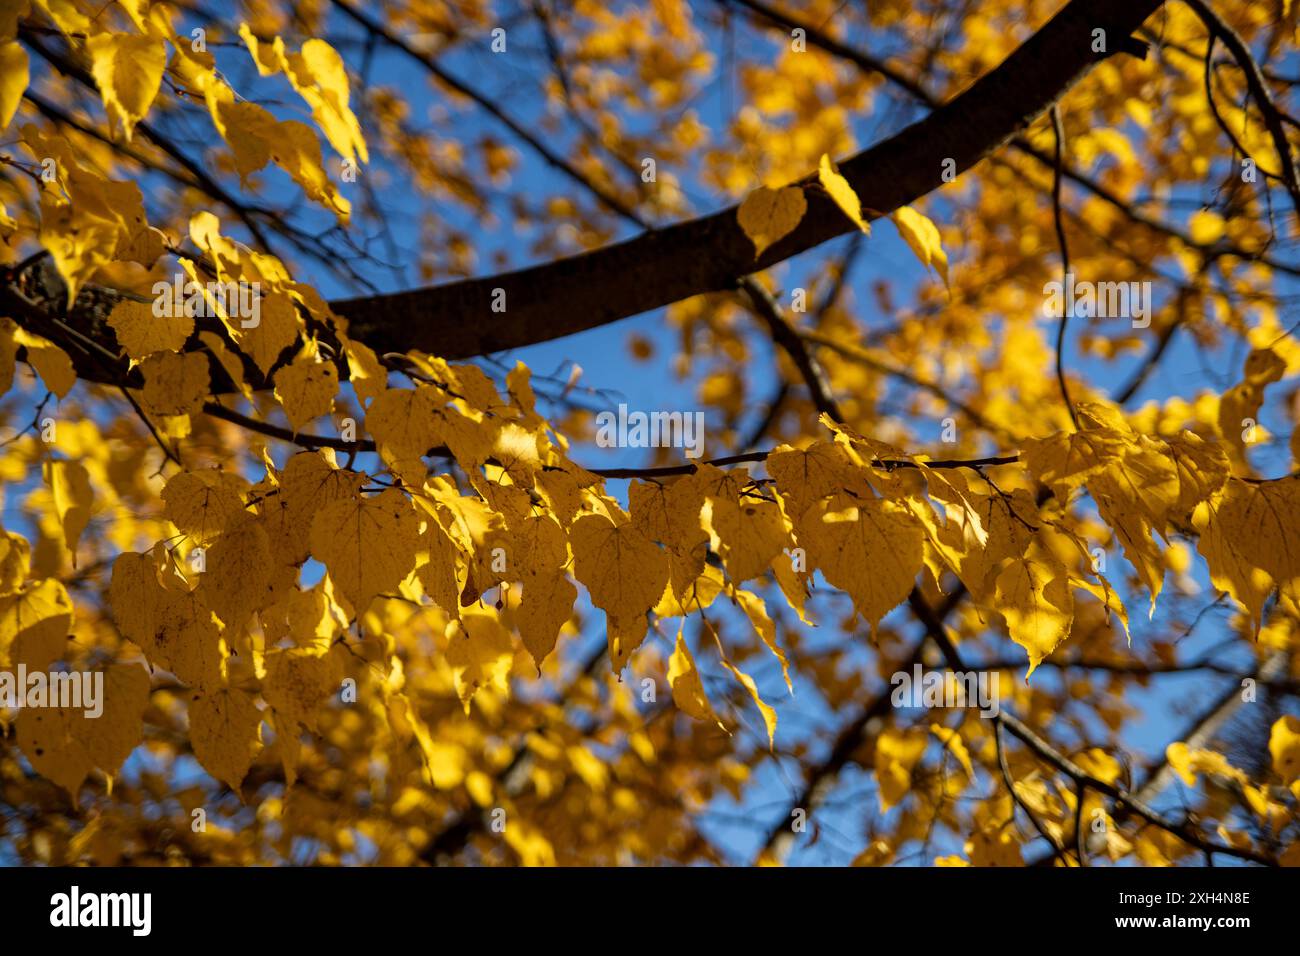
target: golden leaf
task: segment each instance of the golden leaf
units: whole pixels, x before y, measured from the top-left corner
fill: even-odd
[[[737,219],[740,227],[755,246],[755,258],[759,257],[764,251],[796,228],[806,212],[807,204],[802,189],[797,186],[787,186],[779,189],[761,187],[749,194],[737,210]]]

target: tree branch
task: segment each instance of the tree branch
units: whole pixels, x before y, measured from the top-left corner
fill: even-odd
[[[416,349],[455,359],[513,349],[581,332],[701,294],[734,289],[742,277],[769,267],[846,232],[851,226],[829,197],[809,189],[807,211],[798,228],[755,259],[752,244],[738,225],[735,206],[584,254],[501,275],[394,294],[336,301],[331,306],[350,321],[350,334],[380,352]],[[955,98],[895,136],[839,164],[840,168],[874,218],[914,201],[941,185],[944,159],[952,159],[957,171],[966,170],[1031,122],[1106,54],[1092,53],[1092,30],[1102,28],[1112,37],[1128,37],[1160,4],[1160,0],[1074,0],[999,66]],[[494,313],[492,304],[503,296],[506,311]]]
[[[1202,0],[1183,0],[1202,21],[1211,35],[1210,48],[1216,36],[1224,43],[1244,74],[1248,88],[1258,107],[1281,163],[1281,180],[1291,198],[1298,216],[1300,216],[1300,180],[1283,123],[1282,114],[1274,102],[1259,68],[1246,44],[1239,35]],[[1212,105],[1212,92],[1207,90]]]

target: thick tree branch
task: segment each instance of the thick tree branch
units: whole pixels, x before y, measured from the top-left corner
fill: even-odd
[[[808,212],[794,231],[755,259],[752,244],[737,224],[735,206],[590,252],[502,275],[393,294],[334,301],[331,306],[349,321],[349,334],[382,354],[416,349],[456,360],[560,338],[661,307],[699,294],[732,290],[746,277],[847,232],[851,224],[820,188],[807,189]],[[1074,0],[999,66],[963,92],[899,134],[839,164],[858,194],[869,217],[877,218],[938,188],[947,159],[961,172],[968,169],[1029,124],[1106,54],[1093,53],[1093,30],[1105,29],[1113,50],[1160,5],[1160,0]],[[118,384],[124,377],[92,363],[78,362],[78,374],[88,380]],[[74,309],[71,324],[82,325]]]
[[[769,23],[786,31],[803,29],[809,44],[854,64],[865,73],[881,75],[930,110],[938,107],[942,100],[913,77],[870,54],[841,42],[812,24],[800,21],[758,0],[714,0],[721,4],[734,3],[744,7]],[[1273,269],[1292,275],[1300,274],[1300,267],[1276,259],[1263,252],[1245,249],[1222,236],[1211,244],[1198,241],[1184,228],[1142,213],[1130,203],[1092,177],[1065,163],[1061,170],[1065,177],[1120,212],[1130,221],[1153,231],[1172,238],[1212,259],[1225,255],[1250,261],[1257,261]],[[1032,158],[1045,168],[1053,169],[1053,157],[1018,134],[1008,142],[1015,151]],[[1140,32],[1156,43],[1195,57],[1193,52],[1184,50],[1143,28]],[[1280,114],[1285,122],[1291,118]]]
[[[351,322],[350,333],[380,352],[420,349],[456,360],[556,339],[646,312],[698,294],[734,289],[741,277],[788,259],[847,231],[851,226],[828,197],[809,189],[807,212],[799,227],[755,260],[751,243],[737,224],[735,207],[581,255],[506,274],[389,295],[336,301],[331,306]],[[958,172],[968,169],[1037,117],[1104,55],[1092,52],[1092,30],[1105,29],[1112,48],[1134,31],[1160,4],[1159,0],[1074,0],[1002,64],[945,105],[888,140],[839,164],[873,218],[925,196],[940,185],[944,159],[952,159]],[[505,312],[492,311],[503,297]]]

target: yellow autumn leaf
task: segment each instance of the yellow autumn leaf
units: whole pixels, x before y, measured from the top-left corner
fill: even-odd
[[[863,216],[860,200],[850,184],[835,168],[827,155],[823,154],[820,161],[818,171],[818,180],[825,191],[850,221],[863,233],[869,233],[871,228]]]
[[[692,603],[698,600],[699,593],[696,582],[704,571],[710,536],[701,519],[705,498],[704,482],[698,472],[667,482],[631,482],[628,492],[631,522],[649,539],[663,544],[669,553],[670,578],[673,594],[679,598],[686,597],[689,590],[693,596]]]
[[[506,829],[504,839],[518,857],[521,865],[527,867],[554,867],[556,863],[555,851],[551,842],[537,829],[526,822],[522,822]]]
[[[0,595],[9,595],[18,589],[30,574],[30,547],[26,539],[21,536],[0,528]]]
[[[1275,586],[1293,595],[1300,572],[1300,476],[1263,483],[1252,483],[1230,478],[1219,498],[1201,504],[1193,514],[1193,522],[1198,531],[1197,548],[1206,560],[1211,579],[1216,587],[1226,591],[1249,612],[1256,633],[1262,622],[1263,605]]]
[[[466,713],[469,714],[471,700],[480,689],[491,688],[504,694],[508,688],[508,680],[514,656],[514,646],[509,633],[494,615],[473,610],[465,614],[460,621],[452,621],[448,628],[447,663],[451,668],[456,689]]]
[[[386,389],[373,400],[366,414],[365,427],[374,439],[381,455],[387,463],[394,464],[406,461],[417,461],[433,447],[439,443],[440,435],[435,415],[442,400],[436,389],[419,385],[413,389],[398,388]]]
[[[0,596],[0,663],[7,662],[9,667],[24,664],[31,670],[42,670],[63,656],[73,623],[73,605],[63,584],[50,578],[29,583],[16,592]]]
[[[210,689],[220,687],[226,678],[225,667],[229,646],[223,645],[221,629],[200,588],[193,591],[176,591],[164,589],[156,593],[155,630],[137,641],[152,665],[170,671],[186,684],[197,689]],[[121,595],[118,603],[141,599],[140,595]]]
[[[997,576],[995,587],[996,605],[1006,622],[1011,638],[1028,652],[1030,665],[1026,678],[1069,635],[1074,615],[1074,601],[1066,567],[1049,552],[1035,547],[1022,558],[1008,560]]]
[[[1283,715],[1272,725],[1268,746],[1274,772],[1279,775],[1287,786],[1292,785],[1300,776],[1300,719],[1292,715]]]
[[[287,173],[308,197],[335,213],[340,223],[345,225],[350,217],[351,203],[341,195],[324,170],[320,144],[311,128],[298,120],[280,120],[256,103],[227,101],[214,93],[214,123],[231,149],[237,172],[243,180],[272,161]]]
[[[207,551],[201,586],[205,601],[230,633],[241,630],[253,614],[272,602],[276,595],[274,579],[276,564],[268,536],[261,522],[252,513],[244,512],[236,519],[231,521]]]
[[[48,389],[61,399],[68,395],[76,381],[76,373],[71,359],[62,348],[38,335],[19,327],[14,334],[14,341],[25,349],[27,360],[35,369]]]
[[[349,86],[344,62],[335,49],[322,39],[312,38],[303,44],[300,53],[289,53],[282,39],[277,37],[269,44],[261,42],[246,23],[240,23],[238,33],[248,47],[261,77],[282,71],[293,87],[312,108],[313,117],[335,150],[347,161],[354,163],[359,155],[362,164],[369,161],[359,122],[349,105]]]
[[[108,603],[122,635],[139,645],[151,665],[171,672],[183,682],[196,689],[219,687],[224,680],[224,654],[221,632],[201,589],[189,590],[187,582],[178,577],[173,555],[159,545],[151,554],[123,554],[115,561],[108,596]]]
[[[130,299],[122,299],[113,308],[108,318],[108,323],[114,330],[118,342],[130,358],[136,361],[142,360],[153,353],[163,351],[180,351],[194,329],[194,318],[186,315],[183,309],[173,310],[173,314],[158,316],[150,305]]]
[[[351,203],[341,195],[324,170],[320,144],[309,126],[293,120],[286,120],[279,124],[274,140],[268,144],[270,158],[295,180],[307,196],[333,212],[341,225],[346,225],[350,219]]]
[[[318,711],[328,698],[335,694],[339,688],[341,676],[336,657],[326,649],[295,647],[275,649],[267,654],[266,663],[267,676],[262,685],[263,696],[278,718],[288,721],[290,726],[316,731]]]
[[[761,256],[764,251],[796,228],[806,212],[807,204],[802,189],[797,186],[787,186],[779,189],[760,187],[749,194],[737,209],[737,220],[742,229],[755,246],[755,258]]]
[[[777,659],[781,666],[783,679],[789,693],[793,696],[793,687],[790,675],[790,665],[786,654],[777,642],[775,626],[767,612],[763,601],[757,594],[736,588],[731,595],[751,622],[763,643]]]
[[[1232,766],[1224,755],[1215,751],[1203,749],[1192,749],[1185,741],[1176,741],[1166,747],[1166,757],[1170,765],[1188,787],[1195,786],[1198,777],[1202,775],[1214,776],[1244,784],[1247,778],[1240,770]]]
[[[924,531],[920,523],[905,509],[891,502],[873,499],[856,499],[837,494],[828,501],[813,505],[796,526],[797,541],[806,549],[810,567],[819,568],[829,584],[846,591],[853,600],[855,609],[867,622],[874,637],[881,618],[906,598],[923,564]]]
[[[577,590],[562,572],[558,571],[549,574],[539,573],[526,578],[519,610],[518,629],[524,645],[539,666],[552,650],[563,627],[572,617]]]
[[[716,534],[719,553],[731,582],[740,584],[766,573],[770,561],[792,544],[786,521],[775,502],[745,492],[750,476],[742,469],[727,471],[705,465],[700,467],[696,481],[706,497],[707,526]]]
[[[483,548],[494,557],[487,567],[480,566],[474,571],[477,586],[484,588],[503,582],[518,582],[524,589],[516,617],[516,626],[525,645],[539,667],[555,645],[559,632],[572,615],[577,592],[565,574],[569,559],[567,536],[557,521],[549,516],[529,515],[518,520],[509,533],[503,528],[492,528],[483,537]],[[422,580],[432,584],[443,596],[450,613],[455,615],[455,593],[459,587],[458,550],[434,522],[425,536],[430,548],[430,564],[423,568]]]
[[[432,517],[428,519],[420,542],[426,559],[415,570],[428,597],[451,618],[459,617],[459,597],[470,573],[467,562],[456,544],[447,534],[437,519]],[[519,627],[526,646],[531,650],[528,637],[524,635],[524,620],[520,620]]]
[[[70,36],[86,34],[92,22],[82,5],[66,0],[35,0],[44,12],[48,14],[62,32]],[[25,5],[5,5],[14,10],[14,15],[24,9]]]
[[[644,641],[648,630],[648,620],[643,616],[636,616],[622,619],[612,613],[606,612],[606,637],[607,649],[612,671],[617,674],[621,674],[635,651],[639,648]]]
[[[141,403],[148,412],[159,417],[199,414],[209,393],[210,377],[208,359],[203,353],[158,352],[150,356],[140,363],[140,371],[145,383],[140,395]]]
[[[363,404],[371,402],[387,389],[387,371],[379,361],[374,351],[363,343],[344,337],[343,343],[349,371],[349,379]]]
[[[365,480],[365,475],[339,469],[332,450],[324,449],[316,452],[301,452],[291,457],[279,474],[279,484],[274,494],[266,495],[257,503],[276,551],[287,563],[297,564],[306,559],[310,551],[309,538],[313,518],[318,511],[337,500],[356,501]]]
[[[189,704],[190,735],[195,757],[209,773],[238,792],[260,743],[262,714],[251,695],[239,689],[224,687],[208,692],[195,693]]]
[[[89,522],[93,498],[89,475],[84,465],[76,461],[48,460],[44,466],[44,476],[53,496],[55,509],[64,532],[65,545],[72,555],[75,568],[77,544],[83,531]]]
[[[98,692],[98,713],[88,712],[85,706],[27,707],[20,711],[16,725],[16,741],[36,772],[62,787],[77,805],[80,788],[93,769],[98,768],[110,777],[116,774],[124,761],[140,742],[143,730],[142,717],[148,702],[150,679],[145,669],[137,664],[122,663],[112,666],[106,671],[85,674],[85,678],[103,682]]]
[[[1169,459],[1167,447],[1143,439],[1124,446],[1121,459],[1107,461],[1099,473],[1088,479],[1087,485],[1102,517],[1114,531],[1123,548],[1125,556],[1134,566],[1150,594],[1150,616],[1161,591],[1166,561],[1152,535],[1164,538],[1169,515],[1176,509],[1181,489],[1179,475]]]
[[[1201,245],[1210,245],[1223,236],[1225,231],[1225,222],[1221,215],[1210,209],[1201,209],[1192,214],[1189,218],[1188,223],[1189,234],[1194,242]]]
[[[288,73],[299,92],[313,108],[313,117],[335,150],[348,162],[369,163],[369,157],[359,121],[349,105],[349,84],[343,60],[335,49],[322,39],[314,38],[303,43],[300,58],[290,58],[291,68]],[[302,79],[308,76],[313,85],[309,87]]]
[[[913,770],[923,755],[927,744],[926,734],[918,729],[901,730],[890,727],[878,736],[875,743],[874,763],[880,804],[882,812],[887,811],[902,800],[911,788]]]
[[[1115,784],[1120,778],[1124,771],[1124,767],[1121,762],[1100,748],[1090,748],[1074,756],[1074,761],[1093,777],[1109,784]]]
[[[144,118],[158,93],[167,59],[165,45],[161,40],[146,36],[103,32],[86,39],[86,47],[91,59],[91,71],[105,104],[111,123],[122,127],[126,139],[130,141],[135,125]]]
[[[245,329],[240,321],[227,322],[227,326],[239,350],[252,359],[264,375],[269,373],[283,352],[297,341],[302,322],[291,298],[284,293],[274,292],[263,297],[260,304],[259,323],[254,327]]]
[[[207,545],[245,512],[244,496],[248,487],[247,481],[240,476],[217,469],[203,469],[196,471],[178,473],[168,480],[161,492],[165,517],[200,546]]]
[[[641,618],[656,604],[663,593],[668,577],[668,560],[666,554],[630,523],[618,526],[604,516],[592,514],[578,519],[571,528],[571,544],[574,556],[574,576],[589,589],[594,604],[611,615],[628,622]]]
[[[103,711],[96,718],[83,715],[84,721],[77,735],[95,766],[111,777],[116,774],[123,763],[142,740],[142,719],[149,702],[150,677],[145,668],[136,663],[119,663],[105,670],[102,697]]]
[[[16,40],[10,40],[0,45],[0,130],[7,128],[16,112],[29,83],[29,62],[26,52]]]
[[[280,368],[274,376],[275,394],[295,431],[317,418],[330,414],[338,387],[338,369],[332,362],[321,360],[314,345],[309,342],[291,364]]]
[[[721,722],[717,717],[704,690],[700,675],[682,633],[678,632],[674,651],[670,658],[667,676],[676,706],[695,719],[717,723],[722,728]]]
[[[902,206],[895,210],[890,217],[900,234],[923,265],[936,271],[947,285],[949,281],[947,256],[942,247],[939,230],[931,220],[909,206]]]
[[[239,393],[251,402],[254,392],[245,379],[243,366],[236,354],[230,350],[224,340],[214,332],[200,331],[197,338],[217,361],[219,366]]]
[[[123,637],[138,643],[155,634],[158,618],[158,593],[161,589],[157,575],[157,565],[151,555],[132,552],[126,552],[117,556],[113,563],[108,599],[114,621]]]
[[[763,700],[753,679],[730,662],[724,658],[722,663],[745,689],[749,694],[759,710],[764,722],[769,744],[769,750],[774,750],[774,737],[777,725],[777,716],[775,710]]]
[[[310,553],[325,565],[335,585],[357,614],[363,613],[377,594],[395,589],[414,567],[418,542],[418,520],[409,499],[396,489],[390,488],[375,496],[336,500],[320,508],[311,523]]]

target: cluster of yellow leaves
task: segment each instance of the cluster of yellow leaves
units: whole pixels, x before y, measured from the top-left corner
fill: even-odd
[[[58,178],[42,179],[40,239],[68,286],[68,300],[71,305],[80,287],[104,266],[113,261],[138,263],[148,269],[163,252],[162,234],[147,225],[141,191],[135,183],[109,180],[82,166],[67,139],[29,124],[22,129],[24,143],[39,160],[49,160],[57,167]]]
[[[137,664],[113,664],[99,676],[105,681],[100,698],[102,712],[88,718],[86,706],[29,707],[21,710],[14,726],[17,742],[37,772],[65,788],[75,798],[83,781],[96,768],[111,778],[140,741],[150,682],[147,673]],[[30,547],[25,537],[0,529],[0,670],[16,683],[25,673],[44,672],[64,657],[73,628],[74,608],[65,586],[54,578],[31,578]],[[80,465],[50,461],[47,470],[71,549],[86,521],[89,502],[85,471]],[[14,687],[20,694],[26,689],[15,683]]]
[[[434,607],[457,690],[466,709],[484,688],[505,694],[516,656],[513,633],[540,668],[575,612],[576,580],[605,615],[610,660],[621,671],[655,620],[691,615],[725,595],[751,619],[755,632],[788,671],[762,600],[744,586],[771,573],[800,616],[815,571],[849,597],[871,633],[925,573],[936,583],[951,572],[981,606],[1001,616],[1012,639],[1027,650],[1031,671],[1071,634],[1078,589],[1126,621],[1125,611],[1106,578],[1091,567],[1085,541],[1062,520],[1041,515],[1028,490],[1004,492],[836,426],[830,439],[769,454],[766,480],[705,464],[672,480],[632,482],[626,510],[604,491],[602,480],[574,465],[535,414],[526,368],[513,370],[504,399],[479,369],[418,357],[429,384],[380,390],[369,404],[366,423],[383,461],[404,486],[365,492],[366,475],[341,469],[329,452],[299,453],[256,485],[223,471],[180,472],[162,490],[166,516],[207,561],[195,584],[165,547],[117,558],[110,597],[122,632],[141,646],[150,662],[175,674],[227,719],[219,726],[241,739],[208,741],[197,752],[212,755],[214,770],[235,787],[257,739],[252,704],[228,684],[227,661],[261,627],[266,678],[275,687],[273,624],[311,597],[299,622],[311,635],[366,616],[378,596],[402,596]],[[1190,433],[1160,440],[1138,435],[1107,405],[1084,404],[1081,430],[1025,442],[1023,466],[1067,508],[1073,493],[1085,486],[1153,596],[1159,593],[1166,562],[1154,538],[1201,521],[1201,546],[1213,575],[1257,617],[1261,600],[1275,586],[1292,587],[1300,568],[1287,558],[1297,516],[1296,479],[1255,484],[1230,477],[1225,452]],[[262,689],[274,722],[306,727],[332,688],[328,647],[291,649],[297,696]],[[697,719],[721,722],[709,700],[692,650],[679,630],[667,673],[676,706]],[[908,753],[919,759],[922,743],[877,748],[885,807],[908,789]],[[51,467],[51,481],[71,543],[83,521],[75,476]],[[421,456],[438,445],[449,448],[473,486],[468,495],[447,476],[427,476]],[[719,660],[757,705],[773,742],[777,715],[717,641]],[[325,566],[327,579],[306,592],[297,585],[300,565],[310,556]],[[478,600],[492,588],[517,592],[494,613]],[[960,758],[963,746],[940,729],[935,731]]]
[[[1166,756],[1169,765],[1188,788],[1195,787],[1199,781],[1204,783],[1211,800],[1208,810],[1211,815],[1220,816],[1226,806],[1238,798],[1266,826],[1275,834],[1291,820],[1291,810],[1279,798],[1279,789],[1268,783],[1253,782],[1247,773],[1232,765],[1223,754],[1210,750],[1192,748],[1180,740],[1168,746]],[[1278,719],[1271,728],[1267,750],[1271,757],[1272,771],[1292,797],[1300,795],[1300,783],[1297,779],[1300,768],[1300,720],[1288,714]],[[1240,834],[1233,835],[1221,827],[1220,835],[1238,845],[1250,845]],[[1300,862],[1293,847],[1285,862],[1292,866]]]
[[[351,207],[325,172],[319,141],[310,127],[296,120],[279,121],[263,107],[236,96],[199,39],[177,36],[172,25],[173,13],[167,5],[133,2],[117,4],[130,21],[125,30],[81,0],[37,1],[37,5],[59,26],[74,49],[84,52],[110,121],[128,140],[154,104],[167,71],[206,104],[213,125],[232,152],[237,170],[244,179],[272,161],[290,175],[306,194],[347,221]],[[56,162],[58,178],[42,177],[41,244],[52,253],[73,299],[79,287],[101,267],[112,261],[136,261],[148,268],[163,251],[160,233],[147,227],[138,187],[129,182],[112,182],[79,166],[63,138],[27,126],[22,138],[39,163]],[[349,105],[349,85],[341,57],[323,40],[310,40],[301,53],[287,54],[280,39],[262,44],[245,26],[240,31],[262,76],[281,71],[309,104],[316,124],[347,164],[369,161],[357,118]],[[7,6],[0,32],[0,128],[7,127],[29,82],[26,55],[15,39],[18,21],[27,11],[27,3]]]
[[[737,220],[742,229],[754,244],[756,258],[773,244],[793,231],[803,219],[807,206],[803,187],[795,185],[775,189],[761,187],[750,194],[737,209]],[[863,233],[870,233],[869,223],[864,219],[860,201],[850,184],[834,167],[827,155],[822,155],[817,175],[817,184],[847,218]]]
[[[802,186],[793,185],[777,188],[761,187],[750,193],[737,209],[737,221],[754,245],[756,259],[775,243],[795,230],[807,212],[807,201]],[[909,206],[902,206],[890,215],[900,234],[923,265],[936,271],[948,284],[948,257],[942,246],[939,230],[931,220]],[[822,155],[817,174],[817,183],[848,220],[864,234],[871,232],[858,197],[849,182],[837,171],[827,155]]]
[[[251,397],[240,353],[265,377],[271,377],[278,401],[295,429],[331,412],[339,384],[337,364],[322,355],[314,339],[304,339],[308,316],[330,327],[338,321],[313,288],[291,280],[283,265],[273,256],[254,252],[222,236],[215,216],[199,212],[190,222],[190,236],[213,270],[212,278],[200,272],[195,261],[182,257],[178,260],[189,289],[200,288],[206,310],[220,321],[218,326],[198,329],[196,351],[180,351],[196,333],[196,320],[188,309],[179,306],[163,316],[156,316],[152,305],[130,298],[120,300],[108,319],[130,364],[139,365],[144,382],[141,397],[144,408],[161,421],[165,433],[181,436],[190,433],[189,417],[199,412],[210,394],[212,373],[223,375],[246,397]],[[230,314],[229,302],[212,293],[212,280],[227,288],[250,288],[258,291],[256,319]],[[377,363],[368,348],[348,341],[340,323],[337,328],[361,381],[364,374],[374,375]],[[283,357],[300,341],[296,355],[286,363]]]
[[[1138,427],[1104,404],[1081,405],[1081,429],[1020,442],[1021,463],[997,474],[945,469],[840,427],[829,438],[776,449],[763,476],[705,465],[674,479],[633,481],[625,505],[568,457],[568,443],[537,414],[526,368],[509,374],[504,398],[480,368],[409,355],[414,388],[389,388],[387,369],[281,262],[223,237],[215,215],[192,215],[188,237],[202,255],[179,261],[186,279],[259,284],[261,322],[250,328],[211,299],[215,324],[184,313],[156,317],[143,299],[124,298],[107,321],[144,381],[139,402],[167,436],[186,436],[220,375],[249,398],[248,368],[261,373],[295,432],[333,411],[342,367],[308,328],[325,328],[338,343],[382,466],[371,475],[340,467],[331,453],[299,453],[252,483],[232,470],[180,470],[160,489],[167,529],[123,523],[109,596],[119,633],[184,685],[193,752],[213,776],[238,791],[262,746],[265,722],[291,786],[299,769],[301,734],[347,733],[372,718],[395,765],[415,759],[432,789],[462,787],[478,808],[507,796],[467,753],[490,749],[477,728],[429,729],[393,633],[414,633],[445,673],[454,709],[500,717],[512,678],[543,668],[576,625],[580,584],[604,618],[611,664],[620,673],[659,622],[708,610],[722,597],[740,610],[790,686],[789,664],[759,589],[772,579],[803,622],[815,573],[848,596],[872,637],[913,588],[956,578],[1027,653],[1031,672],[1077,629],[1080,590],[1126,625],[1126,613],[1108,580],[1090,563],[1095,542],[1069,512],[1085,490],[1155,603],[1174,560],[1171,535],[1195,533],[1213,581],[1246,608],[1257,631],[1274,590],[1296,601],[1297,479],[1251,480],[1240,422],[1257,417],[1267,386],[1281,379],[1288,363],[1267,348],[1251,353],[1242,382],[1217,402],[1219,439]],[[36,0],[89,65],[111,126],[129,141],[159,99],[166,70],[204,107],[245,182],[272,162],[343,223],[351,207],[328,176],[315,132],[236,95],[209,55],[174,30],[168,7],[129,0],[104,13],[81,0]],[[139,187],[104,177],[63,138],[29,125],[21,133],[33,157],[53,159],[56,175],[40,187],[40,238],[74,295],[102,274],[138,291],[165,274],[155,264],[171,240],[146,224]],[[108,672],[118,702],[102,728],[64,711],[19,719],[17,739],[37,770],[74,794],[94,767],[112,776],[138,738],[149,682],[142,667],[119,663]],[[646,53],[638,81],[660,105],[684,98],[686,75],[704,70],[688,8],[675,0],[655,0],[653,24],[583,4],[594,25],[579,51],[595,63]],[[325,139],[345,163],[369,162],[340,55],[315,38],[293,53],[280,38],[245,24],[238,31],[261,77],[281,76],[306,104]],[[9,533],[0,540],[0,665],[48,666],[62,655],[74,620],[65,588],[44,570],[32,579],[28,542]],[[802,223],[811,195],[825,197],[864,234],[871,216],[822,147],[815,180],[751,193],[736,215],[758,258]],[[60,445],[61,457],[41,457],[43,524],[73,557],[109,486],[105,462]],[[879,733],[873,751],[883,810],[928,784],[918,770],[932,737],[969,777],[978,736],[936,724]],[[713,655],[760,711],[772,747],[777,715],[705,620],[716,647],[693,646],[679,627],[665,668],[675,706],[707,726],[723,725],[700,664]],[[1008,361],[979,378],[993,418],[1037,429],[1041,341],[1014,323],[1006,331]],[[843,120],[810,93],[834,78],[824,58],[782,56],[784,84],[763,92],[761,110],[799,114],[798,143],[831,139]],[[540,792],[567,773],[601,794],[615,791],[609,768],[583,745],[538,733],[529,739]],[[64,398],[76,380],[61,348],[0,318],[0,385],[7,391],[19,347],[52,392]],[[1021,863],[1008,797],[980,806],[965,854],[978,865]],[[15,38],[21,3],[0,19],[0,126],[9,124],[29,81],[27,56]],[[906,350],[927,366],[937,336],[958,334],[974,355],[989,335],[968,301],[929,329],[902,322]],[[938,226],[909,206],[889,217],[919,261],[951,284]],[[1210,776],[1244,786],[1265,817],[1278,806],[1217,755],[1171,749],[1169,761],[1187,783]],[[366,716],[324,720],[323,712],[357,668],[351,654],[367,654],[380,691]],[[1283,717],[1271,730],[1272,769],[1295,792],[1300,724]],[[1014,786],[1065,837],[1074,808],[1037,779]],[[552,844],[524,823],[507,837],[524,861],[554,861]],[[1128,147],[1112,130],[1099,130],[1074,140],[1079,162]],[[1232,225],[1207,209],[1188,223],[1195,243],[1218,242]],[[992,57],[1006,41],[993,21],[976,17],[968,46]],[[1098,778],[1116,780],[1119,764],[1098,750],[1074,758]],[[429,474],[429,450],[445,449],[466,478]],[[403,103],[391,100],[375,119],[398,143]],[[963,362],[945,351],[924,373],[957,380]],[[993,249],[1007,210],[979,208]],[[429,794],[405,790],[397,808],[428,807]],[[874,382],[837,367],[842,392]],[[686,149],[694,134],[688,113],[673,148]],[[629,735],[633,751],[650,763],[649,738]],[[607,74],[601,82],[632,100],[640,94]],[[110,29],[119,6],[131,22],[126,33]],[[742,137],[757,127],[749,110],[737,119]],[[509,167],[499,148],[489,147],[494,169]],[[1054,504],[1035,497],[1036,482],[1051,490]],[[1164,850],[1140,843],[1144,860]],[[879,840],[872,859],[893,853]],[[648,43],[660,31],[669,49]]]
[[[1294,599],[1300,554],[1295,545],[1300,528],[1300,485],[1296,476],[1269,481],[1235,478],[1224,445],[1186,432],[1165,440],[1136,434],[1115,410],[1098,404],[1081,407],[1082,431],[1026,442],[1023,456],[1030,471],[1064,501],[1079,487],[1086,486],[1103,520],[1111,528],[1149,592],[1153,610],[1168,562],[1158,543],[1174,531],[1197,530],[1197,547],[1205,558],[1213,582],[1247,610],[1258,633],[1264,601],[1276,589]]]
[[[22,12],[21,8],[7,4],[0,12],[0,129],[7,128],[15,113],[29,82],[29,62],[26,52],[17,39],[17,21]]]

